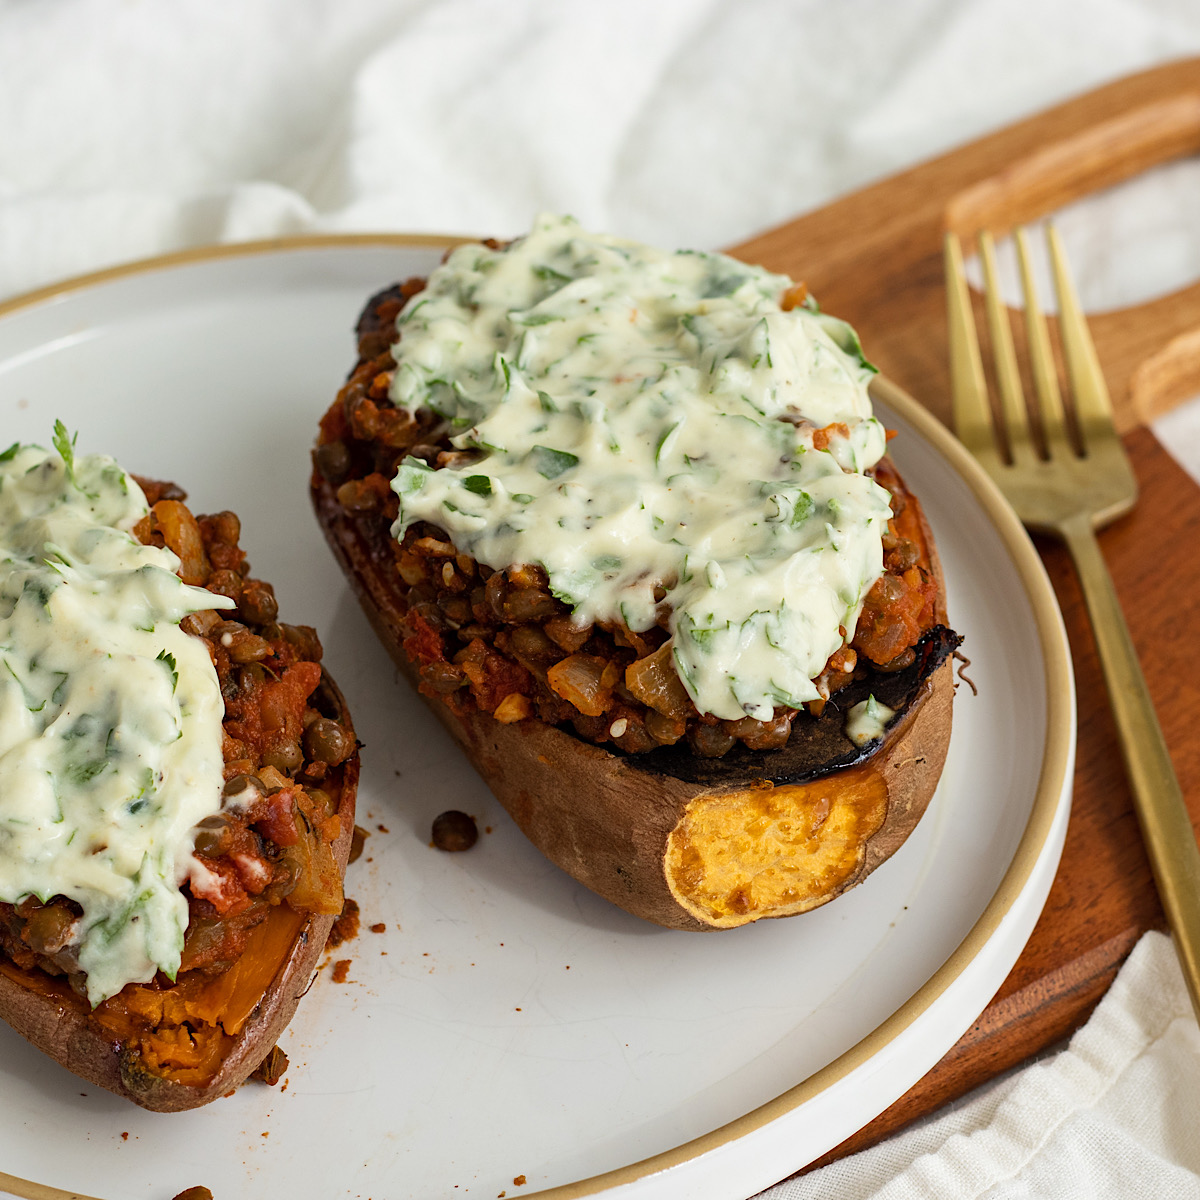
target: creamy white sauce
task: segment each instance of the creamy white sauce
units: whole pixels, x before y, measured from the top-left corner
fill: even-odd
[[[867,388],[871,372],[848,325],[806,307],[780,308],[791,280],[718,254],[661,251],[615,237],[584,233],[570,218],[540,217],[530,235],[501,252],[474,243],[457,248],[402,311],[391,397],[404,408],[432,408],[453,423],[455,447],[485,452],[475,465],[433,470],[408,458],[392,483],[401,503],[395,536],[422,519],[443,527],[460,549],[493,568],[537,562],[579,622],[622,621],[640,631],[656,622],[655,586],[666,588],[675,666],[698,710],[724,718],[770,718],[776,706],[796,707],[819,696],[813,680],[853,633],[864,596],[882,571],[882,538],[890,514],[888,493],[864,474],[885,452],[886,434],[872,414]],[[815,450],[813,432],[838,421],[849,431]]]
[[[14,447],[0,455],[0,899],[14,904],[31,895],[43,901],[61,893],[82,905],[77,956],[93,1006],[132,981],[146,982],[160,969],[173,978],[178,969],[189,910],[179,887],[195,867],[193,826],[221,809],[223,704],[214,667],[203,642],[182,632],[177,623],[190,612],[232,606],[233,602],[180,581],[173,552],[139,544],[128,531],[149,509],[140,488],[109,457],[74,457],[63,440],[67,460],[35,446]]]
[[[896,711],[878,701],[872,693],[867,699],[856,704],[848,710],[844,727],[847,737],[857,746],[861,747],[873,740],[883,737],[888,725],[896,716]]]

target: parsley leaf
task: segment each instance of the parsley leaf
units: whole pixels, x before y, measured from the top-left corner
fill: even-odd
[[[533,268],[533,272],[536,278],[548,282],[553,282],[557,283],[561,286],[566,284],[572,282],[572,277],[547,265],[539,265]]]
[[[66,428],[61,420],[56,420],[54,425],[53,444],[65,465],[68,477],[73,484],[75,483],[74,447],[77,435],[69,436]]]
[[[535,445],[529,454],[536,471],[546,479],[552,479],[556,478],[579,463],[579,457],[573,454],[538,445]]]
[[[87,783],[105,769],[108,764],[105,758],[69,764],[66,768],[64,773],[70,782],[80,785]]]
[[[532,312],[514,313],[509,315],[514,325],[529,327],[539,326],[563,320],[563,316],[555,314]]]
[[[176,661],[173,655],[163,649],[157,656],[156,661],[164,662],[172,679],[172,687],[173,693],[177,686],[178,680],[178,674]]]
[[[797,497],[789,524],[792,529],[798,529],[811,515],[815,507],[812,495],[802,491]]]
[[[821,326],[838,348],[851,357],[857,360],[861,368],[871,373],[878,373],[878,368],[866,358],[856,330],[846,322],[821,312],[819,319]]]

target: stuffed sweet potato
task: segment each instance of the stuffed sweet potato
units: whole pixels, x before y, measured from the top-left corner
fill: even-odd
[[[946,626],[944,589],[932,537],[917,502],[884,455],[885,433],[871,415],[865,387],[872,371],[849,327],[819,312],[798,284],[717,255],[667,255],[547,217],[519,243],[460,246],[428,280],[409,280],[374,297],[358,322],[359,362],[320,426],[312,486],[319,522],[387,648],[434,707],[518,825],[545,854],[589,887],[635,914],[680,929],[723,928],[812,909],[862,879],[901,844],[929,802],[948,747],[952,690],[948,659],[959,640]]]
[[[320,664],[321,648],[313,629],[279,623],[272,587],[250,576],[234,513],[194,517],[175,486],[134,479],[98,455],[78,460],[60,429],[57,456],[19,445],[0,455],[0,519],[7,556],[0,584],[0,654],[7,670],[0,697],[6,721],[0,740],[0,1017],[78,1076],[156,1111],[189,1109],[232,1091],[265,1061],[306,989],[330,927],[343,906],[342,880],[353,836],[358,750],[345,700]],[[35,765],[45,767],[45,788],[23,787]]]

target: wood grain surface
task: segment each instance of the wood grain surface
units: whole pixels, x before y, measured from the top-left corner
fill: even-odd
[[[945,421],[950,403],[941,240],[948,229],[969,240],[985,227],[999,235],[1167,160],[1200,151],[1200,58],[1176,63],[1114,83],[848,197],[735,248],[735,254],[805,280],[824,308],[854,323],[873,362]],[[1074,658],[1079,704],[1079,739],[1072,814],[1061,865],[1042,916],[1014,969],[979,1019],[932,1071],[887,1111],[814,1165],[866,1147],[1060,1040],[1085,1021],[1141,934],[1164,923],[1136,823],[1088,623],[1069,558],[1056,543],[1037,543],[1062,606]],[[1177,655],[1186,635],[1200,626],[1200,489],[1143,426],[1149,418],[1200,392],[1200,287],[1199,283],[1134,308],[1092,315],[1091,326],[1142,493],[1136,510],[1101,534],[1101,546],[1114,577],[1195,826],[1200,827],[1200,683]],[[980,305],[977,320],[987,350]]]

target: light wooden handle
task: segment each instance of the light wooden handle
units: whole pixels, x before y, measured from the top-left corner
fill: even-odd
[[[1045,143],[991,175],[957,193],[947,207],[947,226],[965,240],[986,229],[998,237],[1017,226],[1033,222],[1072,202],[1138,175],[1151,167],[1200,152],[1200,81],[1192,88],[1145,103],[1118,116],[1108,116]]]
[[[947,200],[944,225],[968,244],[984,229],[997,237],[1158,165],[1200,152],[1200,60],[1191,60],[1157,72],[1166,90],[1116,113],[1106,105],[1099,114],[1056,131],[1052,115],[1047,113],[1045,136],[1026,142],[1021,151],[981,178],[970,181]],[[1136,423],[1147,423],[1195,395],[1195,380],[1200,364],[1200,283],[1192,283],[1169,295],[1094,317],[1094,328],[1108,377],[1117,382],[1120,393],[1118,427],[1124,430]]]
[[[1200,850],[1110,574],[1103,559],[1089,518],[1082,514],[1061,526],[1062,535],[1075,563],[1092,626],[1144,842],[1196,1014],[1200,1020]]]

